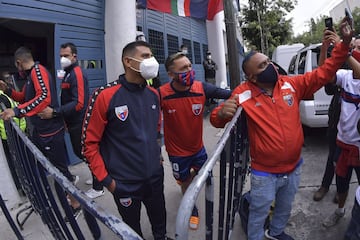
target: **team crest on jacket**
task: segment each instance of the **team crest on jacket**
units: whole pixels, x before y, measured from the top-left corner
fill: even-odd
[[[283,100],[287,103],[288,106],[292,106],[294,101],[293,96],[292,94],[288,94],[283,96]]]
[[[120,198],[119,200],[122,206],[127,207],[129,207],[132,203],[132,199],[130,198]]]
[[[122,121],[125,121],[127,118],[129,113],[128,111],[128,107],[127,105],[123,105],[123,106],[116,107],[115,109],[115,113],[118,118]]]
[[[199,115],[201,112],[202,108],[202,104],[192,104],[192,110],[195,115]]]

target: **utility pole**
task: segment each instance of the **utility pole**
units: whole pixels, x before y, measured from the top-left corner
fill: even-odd
[[[224,11],[225,23],[226,33],[227,45],[228,49],[227,51],[228,55],[228,59],[230,78],[230,88],[233,89],[240,84],[240,71],[239,52],[237,46],[236,29],[235,16],[233,6],[233,1],[231,0],[223,0],[224,6]]]

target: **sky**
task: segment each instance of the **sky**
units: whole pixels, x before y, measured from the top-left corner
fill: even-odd
[[[298,4],[295,6],[294,10],[289,13],[287,17],[293,17],[293,31],[295,36],[296,36],[304,32],[309,30],[308,26],[311,18],[315,19],[321,15],[329,16],[329,11],[339,3],[343,0],[298,0]]]

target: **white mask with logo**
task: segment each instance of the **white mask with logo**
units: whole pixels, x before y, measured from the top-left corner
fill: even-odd
[[[65,57],[61,57],[60,62],[61,68],[64,69],[68,67],[72,64],[71,60]]]
[[[146,80],[148,80],[154,78],[158,75],[159,65],[159,64],[155,58],[156,57],[153,57],[147,58],[141,61],[137,59],[130,57],[128,57],[138,62],[140,62],[139,70],[136,69],[132,67],[129,67],[133,70],[140,73],[142,77]]]

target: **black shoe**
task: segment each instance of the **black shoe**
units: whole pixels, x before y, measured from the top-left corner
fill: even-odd
[[[280,234],[276,236],[271,236],[268,229],[265,231],[265,235],[266,239],[271,240],[294,240],[294,238],[293,238],[289,235],[284,232],[283,232]]]

